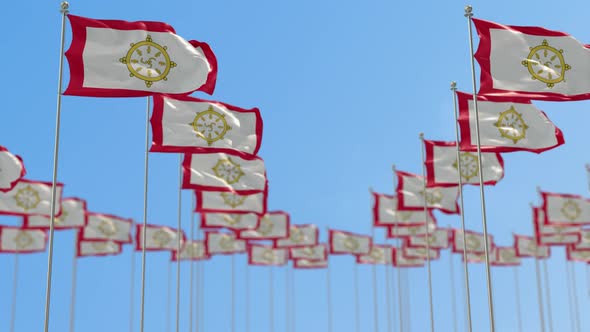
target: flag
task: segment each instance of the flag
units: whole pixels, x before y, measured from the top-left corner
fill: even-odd
[[[179,152],[183,153],[206,152],[228,152],[239,151],[247,154],[256,155],[260,147],[262,139],[263,124],[260,112],[257,108],[248,110],[216,101],[209,101],[186,96],[167,96],[155,95],[153,112],[151,120],[153,142],[150,151],[155,152]]]
[[[249,194],[262,192],[266,191],[267,181],[264,163],[261,158],[254,156],[241,155],[233,153],[211,153],[185,154],[183,165],[183,189],[208,190],[214,191],[235,192],[241,194]]]
[[[587,263],[590,263],[590,251],[586,250],[575,250],[572,245],[568,245],[566,251],[566,256],[568,261],[575,261]]]
[[[521,261],[517,254],[514,245],[509,247],[495,247],[495,254],[494,259],[492,263],[493,266],[517,266],[521,264]]]
[[[459,193],[457,186],[449,187],[431,187],[424,189],[424,178],[420,176],[405,172],[396,171],[398,181],[397,186],[398,210],[424,210],[424,200],[426,199],[427,208],[438,209],[447,214],[460,214],[457,200]]]
[[[423,211],[402,211],[397,209],[398,205],[396,196],[381,194],[372,192],[374,205],[373,206],[373,225],[376,226],[385,226],[384,227],[396,225],[403,226],[417,226],[424,225],[426,221],[427,218],[429,222],[435,222],[435,217],[429,209],[426,218]]]
[[[101,97],[133,97],[148,96],[160,93],[175,94],[189,94],[197,90],[212,94],[214,89],[217,73],[216,59],[208,44],[196,41],[187,41],[175,34],[174,29],[166,23],[145,21],[131,22],[116,20],[100,20],[68,15],[72,30],[72,44],[65,54],[70,68],[70,82],[64,94],[69,95]]]
[[[590,230],[586,229],[582,229],[580,233],[581,237],[580,242],[576,244],[573,245],[573,249],[576,250],[590,250]]]
[[[467,230],[466,229],[465,239],[467,252],[478,253],[485,253],[485,239],[483,234]],[[463,253],[463,232],[458,229],[453,229],[451,234],[453,246],[452,251],[456,253]],[[493,237],[490,235],[488,235],[488,242],[490,253],[492,248],[494,247],[493,241]]]
[[[357,264],[387,265],[391,265],[393,262],[393,250],[391,246],[385,245],[372,245],[371,248],[370,253],[365,255],[358,255],[356,259]]]
[[[486,259],[485,253],[466,252],[467,262],[469,263],[485,263]],[[492,249],[490,252],[490,263],[492,262],[494,253]],[[464,262],[465,258],[462,252],[461,251],[461,256]]]
[[[253,229],[257,228],[259,224],[260,216],[256,214],[252,213],[242,214],[220,213],[201,213],[201,228],[225,228],[230,229],[235,231]]]
[[[11,191],[3,192],[0,191],[0,215],[18,215],[22,216],[29,215],[43,215],[47,216],[51,215],[51,206],[52,182],[43,182],[20,179]],[[59,217],[61,213],[61,205],[60,203],[63,190],[63,184],[56,184],[56,195],[55,216]]]
[[[74,229],[86,226],[88,218],[86,214],[87,210],[87,205],[86,201],[78,198],[65,198],[61,200],[61,213],[59,217],[54,218],[54,227],[56,230],[63,229]],[[41,215],[28,215],[23,217],[24,228],[33,228],[50,229],[50,217]]]
[[[144,247],[143,238],[144,224],[136,224],[136,232],[135,247],[136,251],[142,251],[143,248],[147,251],[176,251],[178,247],[178,230],[167,226],[147,225],[145,229],[146,234],[145,241],[145,249]],[[182,230],[180,233],[180,238],[181,246],[186,240],[186,236]]]
[[[13,154],[8,151],[4,146],[0,146],[0,192],[6,192],[12,190],[18,181],[26,175],[26,171],[21,157]]]
[[[546,258],[550,257],[550,247],[546,246],[538,245],[536,240],[534,238],[515,234],[514,237],[515,246],[515,250],[516,256],[521,258],[525,257]]]
[[[459,173],[457,157],[457,146],[456,142],[448,142],[424,140],[426,156],[425,162],[428,187],[445,186],[457,186],[459,182]],[[494,185],[504,177],[504,163],[500,153],[481,153],[484,182],[485,185]],[[468,184],[479,185],[479,167],[477,154],[473,152],[464,152],[460,152],[461,168],[461,179],[463,184]]]
[[[185,241],[180,252],[180,260],[188,260],[193,261],[206,260],[210,258],[210,257],[206,250],[205,241],[200,241],[193,240],[189,241]],[[171,261],[177,261],[179,257],[177,249],[172,251],[172,256]]]
[[[310,225],[291,225],[289,231],[289,237],[275,240],[275,247],[279,248],[290,247],[300,247],[317,245],[319,238],[319,231],[316,225],[308,224]]]
[[[45,252],[47,241],[47,235],[45,230],[33,229],[23,229],[18,227],[4,226],[0,226],[0,252],[11,253],[28,253]]]
[[[402,253],[404,257],[413,259],[417,258],[422,259],[428,259],[429,256],[432,261],[440,258],[440,251],[435,249],[428,250],[423,247],[407,247],[407,239],[402,248]]]
[[[343,231],[329,230],[329,236],[330,254],[349,254],[356,255],[369,254],[372,245],[372,241],[371,237],[352,233]]]
[[[418,248],[425,248],[428,244],[431,249],[446,249],[450,246],[449,237],[449,229],[441,229],[439,228],[429,233],[428,241],[426,235],[412,236],[407,237],[406,245],[409,247]]]
[[[282,248],[274,248],[269,246],[249,244],[248,249],[248,261],[249,265],[274,266],[282,266],[288,264],[288,249]]]
[[[117,255],[122,252],[122,245],[123,244],[111,241],[91,240],[83,240],[79,237],[77,240],[77,249],[76,253],[77,257],[100,256],[106,256]]]
[[[480,131],[480,143],[481,151],[490,152],[508,152],[527,151],[540,153],[557,147],[565,143],[563,132],[551,122],[545,113],[535,107],[530,100],[501,97],[482,96],[477,95]],[[477,151],[475,124],[475,110],[472,95],[458,92],[459,117],[458,121],[461,133],[460,149],[464,151]]]
[[[299,259],[295,259],[293,265],[294,268],[299,269],[316,269],[327,268],[328,266],[328,261],[326,260],[317,260]]]
[[[214,212],[240,214],[251,213],[255,213],[259,215],[263,215],[266,213],[267,205],[267,191],[258,193],[248,194],[241,194],[233,192],[205,191],[195,191],[196,199],[197,203],[195,212],[206,213]]]
[[[560,245],[575,244],[580,242],[582,228],[579,226],[556,226],[544,224],[545,220],[545,214],[542,208],[538,207],[533,207],[533,223],[534,225],[536,238],[539,245]]]
[[[559,101],[590,99],[590,83],[587,78],[590,74],[590,50],[584,45],[566,33],[534,27],[507,26],[483,20],[473,19],[480,39],[479,47],[474,56],[481,66],[481,80],[479,94],[486,95],[509,95],[540,100]]]
[[[411,236],[415,236],[426,235],[426,229],[427,231],[426,225],[422,225],[418,226],[403,226],[405,227],[397,226],[392,226],[388,227],[388,231],[387,238],[403,238]],[[428,232],[431,233],[435,231],[436,227],[436,223],[428,223]]]
[[[288,250],[290,250],[290,258],[296,260],[324,261],[328,260],[328,249],[326,244],[318,244],[314,245],[302,247],[292,247]]]
[[[82,235],[82,240],[108,240],[120,243],[132,243],[131,230],[134,220],[121,218],[113,215],[94,213],[87,213],[88,217],[87,225],[83,228]]]
[[[541,192],[543,203],[543,209],[545,217],[544,222],[546,225],[567,226],[575,226],[579,225],[590,224],[590,199],[578,195]]]
[[[392,248],[393,252],[393,265],[396,267],[423,267],[425,262],[425,260],[420,258],[409,258],[404,256],[402,250],[396,247]]]
[[[211,255],[220,254],[226,254],[245,253],[247,250],[246,245],[246,241],[242,240],[236,238],[235,234],[231,233],[211,232],[205,232],[205,243],[207,252]]]
[[[238,238],[246,240],[272,240],[286,238],[289,236],[290,221],[290,217],[288,213],[281,211],[268,212],[268,213],[261,217],[258,226],[255,230],[244,230],[239,232]]]

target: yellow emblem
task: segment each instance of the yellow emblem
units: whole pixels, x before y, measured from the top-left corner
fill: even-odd
[[[232,129],[227,123],[224,115],[214,110],[212,106],[209,106],[209,108],[202,112],[198,112],[193,121],[189,124],[196,133],[197,137],[201,138],[207,142],[208,146],[211,146],[215,141],[222,140],[227,132]]]
[[[97,229],[104,235],[108,238],[109,238],[115,235],[118,231],[118,229],[116,225],[112,220],[104,218],[101,218],[100,224],[98,225]]]
[[[571,221],[573,221],[577,219],[581,214],[581,210],[577,203],[571,199],[567,199],[563,204],[561,208],[561,211],[564,216]]]
[[[41,201],[40,197],[38,192],[29,185],[26,186],[26,187],[19,189],[14,197],[17,206],[27,211],[33,209],[37,207]]]
[[[246,196],[239,195],[232,193],[223,192],[219,194],[222,198],[224,203],[229,206],[233,208],[237,208],[239,206],[243,204],[246,199]]]
[[[98,252],[103,252],[107,251],[107,242],[91,242],[91,246]]]
[[[145,41],[130,44],[130,48],[125,57],[118,59],[121,63],[126,64],[131,76],[145,81],[146,87],[150,88],[154,82],[162,80],[166,81],[170,70],[178,65],[170,59],[166,46],[162,46],[154,42],[149,34]]]
[[[185,255],[189,258],[199,258],[203,256],[204,254],[204,250],[203,246],[198,243],[191,243],[190,245],[186,246],[185,253]]]
[[[522,114],[517,112],[513,105],[507,110],[500,113],[497,122],[494,123],[494,126],[497,127],[501,136],[510,140],[515,144],[520,140],[526,138],[526,130],[530,128],[523,119]]]
[[[565,81],[565,72],[571,69],[570,65],[566,64],[563,55],[563,50],[550,46],[546,39],[541,44],[535,47],[531,47],[528,55],[526,59],[521,62],[526,67],[531,75],[533,80],[538,80],[546,84],[548,88],[553,88],[555,84]]]
[[[216,165],[212,168],[214,172],[217,177],[224,180],[229,184],[234,184],[239,182],[240,178],[246,174],[241,170],[241,166],[228,157],[227,159],[219,159]]]
[[[431,206],[439,203],[442,201],[443,195],[439,188],[430,188],[426,190],[426,194],[424,191],[420,191],[420,194],[425,197],[427,203]]]
[[[262,259],[266,262],[269,263],[273,263],[275,260],[276,255],[274,251],[271,249],[265,249],[262,255]]]
[[[234,249],[235,243],[234,239],[230,236],[226,234],[223,234],[221,237],[220,241],[219,239],[219,244],[222,249],[226,251],[229,251]]]
[[[24,231],[18,231],[17,235],[15,236],[14,240],[17,250],[22,250],[27,248],[33,243],[33,239],[31,235]]]
[[[316,251],[314,247],[303,247],[301,251],[302,255],[306,256],[304,257],[312,258],[316,256]]]
[[[515,258],[515,257],[514,253],[510,250],[503,250],[500,252],[500,256],[503,261],[510,262],[514,260]]]
[[[66,210],[62,207],[61,213],[60,217],[55,217],[54,220],[55,224],[59,225],[60,224],[67,219],[68,215],[68,211]]]
[[[301,243],[304,239],[304,232],[299,229],[295,227],[291,227],[290,230],[289,240],[293,243]]]
[[[478,176],[479,172],[478,158],[475,154],[468,152],[461,152],[460,156],[461,168],[461,177],[465,180],[463,181],[469,182],[471,178]],[[456,169],[458,169],[459,164],[457,160],[451,165]]]
[[[157,231],[153,233],[152,238],[158,248],[163,248],[172,240],[172,236],[167,232],[161,229],[158,229]]]
[[[466,245],[467,249],[472,251],[479,250],[481,246],[481,243],[477,236],[467,234],[466,237]]]
[[[223,221],[227,224],[231,226],[233,226],[237,224],[241,221],[242,215],[238,214],[231,214],[233,215],[228,214],[224,214],[223,217]]]
[[[259,226],[256,232],[260,234],[265,236],[271,234],[274,228],[274,225],[267,214],[261,218]]]
[[[384,258],[384,253],[382,248],[373,247],[371,250],[370,256],[373,260],[374,262],[378,262],[383,260]]]
[[[343,246],[351,252],[355,252],[360,246],[359,242],[354,238],[349,236],[348,236],[344,239],[343,244]]]

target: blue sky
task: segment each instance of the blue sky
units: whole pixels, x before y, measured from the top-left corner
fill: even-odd
[[[461,91],[471,91],[467,23],[463,15],[464,1],[415,2],[369,1],[152,1],[106,1],[71,1],[72,14],[95,18],[163,21],[173,25],[179,35],[209,43],[220,62],[217,88],[212,98],[245,108],[260,107],[264,122],[264,138],[260,155],[265,159],[270,183],[269,208],[289,211],[294,222],[366,233],[370,233],[370,187],[379,192],[393,193],[391,165],[410,172],[421,172],[419,132],[424,132],[427,139],[453,140],[455,136],[449,81],[456,80]],[[145,98],[111,99],[63,97],[59,180],[65,183],[65,195],[86,198],[90,210],[142,220]],[[0,143],[24,158],[30,179],[51,180],[60,25],[59,2],[13,1],[0,25],[5,33],[2,43],[4,58],[2,86],[4,102],[0,124]],[[512,233],[531,234],[530,202],[540,202],[535,189],[589,195],[584,164],[590,161],[586,152],[590,139],[588,101],[567,103],[536,102],[564,132],[566,145],[539,155],[528,153],[505,154],[506,177],[496,187],[486,187],[489,230],[499,245],[511,245]],[[128,327],[131,248],[126,247],[122,256],[107,258],[89,258],[78,261],[77,331],[126,331]],[[569,33],[588,44],[587,1],[537,2],[473,1],[475,17],[516,25],[537,25]],[[39,331],[43,324],[46,259],[45,253],[20,258],[16,331]],[[176,225],[178,157],[173,154],[150,154],[149,223]],[[327,331],[325,271],[295,271],[297,331]],[[205,331],[229,331],[230,257],[216,257],[205,264]],[[56,233],[51,331],[66,331],[68,325],[73,242],[72,232]],[[149,253],[147,266],[146,331],[165,331],[169,254]],[[333,257],[331,274],[334,309],[334,331],[354,331],[353,257]],[[564,250],[556,247],[549,262],[554,327],[558,330],[571,330],[568,310]],[[498,331],[516,331],[513,272],[511,268],[492,269]],[[452,331],[448,251],[432,264],[436,326],[438,331]],[[412,331],[425,331],[429,328],[426,269],[408,269]],[[251,267],[251,332],[268,331],[268,269]],[[524,328],[539,331],[533,261],[526,260],[519,269]],[[475,332],[488,327],[484,266],[475,264],[470,268]],[[14,256],[0,254],[0,331],[8,330]],[[373,331],[372,269],[359,267],[362,331]],[[481,231],[478,187],[465,189],[467,228]],[[238,331],[244,331],[245,256],[236,257]],[[276,331],[284,331],[284,269],[274,270]],[[379,331],[386,331],[385,270],[378,267]],[[585,266],[575,265],[580,309],[587,310],[589,304]],[[182,266],[182,329],[188,329],[188,264]],[[458,309],[463,307],[460,257],[454,256]],[[191,196],[183,192],[183,226],[189,231]],[[459,217],[436,214],[441,225],[459,226]],[[139,289],[140,256],[136,255],[135,290]],[[2,224],[19,224],[19,218],[2,217]],[[590,318],[583,316],[582,330],[590,329]],[[139,297],[136,291],[134,314],[139,318]],[[382,243],[385,234],[378,229],[375,239]],[[457,316],[463,329],[463,312]]]

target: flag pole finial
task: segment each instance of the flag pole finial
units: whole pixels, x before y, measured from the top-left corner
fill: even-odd
[[[467,5],[465,8],[465,17],[471,17],[473,16],[472,9],[473,11],[473,7],[470,5]]]
[[[457,85],[456,81],[451,81],[450,85],[450,89],[453,91],[457,90],[456,89],[456,85]]]
[[[395,164],[392,164],[392,170],[395,174],[396,171],[396,167]]]
[[[424,133],[422,132],[419,133],[419,138],[422,140],[424,140]]]
[[[69,3],[66,1],[62,1],[60,5],[60,13],[65,14],[69,13]]]

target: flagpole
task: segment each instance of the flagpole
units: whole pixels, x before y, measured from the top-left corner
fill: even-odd
[[[197,266],[198,269],[197,274],[199,275],[200,287],[198,284],[199,294],[198,299],[200,304],[199,305],[199,316],[200,320],[199,321],[201,326],[200,330],[205,332],[205,298],[204,294],[205,286],[205,274],[206,270],[205,267],[206,261],[201,261]],[[204,236],[204,232],[201,232],[201,235]]]
[[[133,246],[131,249],[130,280],[130,295],[129,318],[129,332],[133,332],[134,330],[134,303],[135,275],[135,254]]]
[[[175,315],[176,323],[176,332],[180,332],[180,286],[181,261],[180,256],[182,243],[181,239],[182,233],[181,234],[182,220],[182,177],[183,173],[182,160],[182,156],[180,153],[178,157],[179,161],[179,176],[178,199],[177,224],[177,250],[178,256],[176,270],[176,317]]]
[[[586,269],[585,270],[586,274],[587,286],[587,292],[590,298],[590,272],[589,265],[586,265]]]
[[[451,288],[450,286],[451,294],[451,301],[452,307],[453,323],[454,331],[456,332],[458,331],[457,312],[456,295],[454,269],[454,264],[453,259],[452,252],[449,251],[449,258],[450,274]]]
[[[142,241],[142,264],[141,287],[140,314],[140,332],[144,332],[145,299],[145,290],[146,268],[146,253],[147,221],[148,199],[148,172],[149,150],[149,124],[150,102],[150,98],[146,97],[146,107],[145,148],[144,173],[144,187],[143,218]]]
[[[457,157],[458,179],[460,203],[460,213],[462,233],[463,243],[463,263],[464,271],[465,293],[465,300],[467,308],[466,317],[467,315],[468,331],[472,332],[471,304],[470,299],[470,289],[469,274],[466,243],[466,233],[464,213],[464,204],[461,172],[460,143],[458,119],[457,99],[456,92],[456,82],[452,81],[451,84],[451,88],[453,99],[455,122],[455,126],[457,150]]]
[[[290,304],[289,299],[290,301],[289,282],[289,269],[288,262],[285,268],[285,286],[284,284],[285,292],[285,332],[288,332],[290,328]]]
[[[398,304],[399,326],[399,331],[402,332],[404,331],[403,326],[404,328],[402,313],[403,313],[402,304],[402,299],[401,276],[401,267],[396,265],[397,275],[398,299]],[[397,222],[394,226],[394,232],[397,239],[396,256],[397,254],[397,250],[401,250],[401,241],[398,237],[399,233],[398,232],[398,225]],[[396,169],[395,165],[392,165],[393,177],[394,179],[393,188],[396,188],[395,180],[396,178]],[[428,227],[428,219],[425,222],[426,227]]]
[[[406,292],[404,294],[404,301],[406,302],[407,312],[406,310],[407,320],[406,318],[407,323],[406,326],[408,331],[412,331],[411,316],[411,304],[409,295],[410,285],[410,281],[408,277],[409,272],[410,271],[406,269],[403,274]]]
[[[572,297],[571,278],[569,266],[568,262],[566,260],[565,265],[567,281],[566,284],[567,284],[568,296],[568,301],[569,313],[572,330],[575,331],[574,321],[575,319],[575,314],[572,302]]]
[[[517,266],[514,266],[513,269],[514,273],[515,289],[515,297],[517,309],[517,315],[518,331],[521,332],[523,331],[522,326],[521,305],[520,295],[519,276]]]
[[[473,96],[475,115],[475,124],[479,177],[480,193],[481,201],[482,221],[484,240],[484,244],[486,263],[486,276],[490,326],[490,331],[495,332],[494,310],[493,303],[492,284],[490,267],[489,250],[489,244],[487,227],[486,212],[485,196],[483,172],[481,153],[480,135],[479,126],[479,116],[477,100],[475,68],[473,46],[472,17],[472,6],[469,5],[465,7],[465,15],[467,18],[469,35],[470,57],[472,74]]]
[[[10,332],[15,332],[16,311],[17,297],[18,280],[19,264],[19,254],[17,251],[14,255],[13,281],[12,300],[11,309],[10,328]]]
[[[424,215],[426,222],[426,238],[427,260],[428,285],[429,293],[429,302],[431,331],[434,332],[435,328],[434,321],[433,296],[432,285],[431,262],[430,251],[430,234],[428,222],[428,211],[426,195],[427,188],[426,185],[426,169],[425,162],[424,139],[424,134],[420,132],[419,136],[421,143],[421,149],[423,178],[424,204]]]
[[[171,282],[172,276],[171,278],[172,270],[172,265],[169,261],[168,265],[167,282],[167,291],[166,312],[166,331],[170,332],[171,322],[171,316],[170,312],[171,302],[171,289],[170,291],[171,286]]]
[[[354,270],[353,268],[354,276],[354,286],[355,308],[355,330],[356,332],[360,332],[360,310],[359,295],[359,291],[358,270],[358,264],[354,264]]]
[[[231,256],[231,332],[235,332],[235,326],[236,328],[235,319],[235,267],[235,253],[232,253]]]
[[[549,283],[550,283],[549,278],[546,260],[543,260],[543,271],[545,282],[547,302],[548,321],[549,327],[549,332],[553,332],[553,325],[552,314],[551,299]]]
[[[245,276],[245,298],[246,306],[245,311],[246,321],[245,328],[246,332],[250,332],[250,270],[249,265],[250,264],[246,263]]]
[[[331,267],[329,261],[329,256],[328,258],[328,264],[326,271],[327,271],[326,275],[327,289],[327,297],[328,317],[328,332],[333,332],[332,319],[332,311],[331,290],[331,278],[330,273]]]
[[[393,332],[392,314],[391,297],[391,282],[390,269],[389,264],[387,264],[383,267],[385,268],[386,290],[386,296],[387,318],[387,331],[389,332]],[[357,332],[359,331],[357,328]]]
[[[576,330],[579,332],[581,331],[580,318],[579,307],[577,291],[577,284],[575,272],[575,265],[571,262],[567,262],[568,266],[568,269],[571,269],[572,288],[572,292],[573,296],[572,300],[574,305],[575,312],[575,316]]]
[[[536,280],[537,282],[537,290],[539,302],[539,312],[540,318],[541,332],[545,332],[545,323],[543,305],[543,300],[540,276],[540,271],[538,259],[539,258],[535,257]]]
[[[378,310],[379,312],[378,304],[377,283],[377,279],[376,266],[375,262],[373,262],[372,267],[372,280],[373,296],[374,316],[374,331],[377,332],[379,331],[379,325]],[[371,238],[373,239],[374,237],[374,228],[371,228],[372,234]],[[357,265],[356,262],[355,265]]]
[[[73,255],[72,270],[71,298],[70,305],[70,314],[69,331],[74,332],[75,324],[75,308],[76,300],[77,278],[77,261],[76,248]],[[77,242],[74,242],[74,245],[77,246]]]
[[[291,269],[290,271],[291,279],[290,292],[291,290],[292,311],[292,332],[296,332],[296,321],[297,323],[296,316],[296,297],[295,299],[296,294],[295,287],[296,283],[295,278],[295,269]]]
[[[194,289],[193,285],[194,277],[194,268],[195,262],[193,261],[192,252],[189,262],[190,266],[189,267],[189,300],[189,327],[188,332],[193,332],[193,312],[194,308],[193,303]],[[190,229],[190,240],[191,242],[195,240],[194,227],[195,229],[195,215],[192,211],[195,209],[191,210]],[[196,199],[194,195],[190,195],[192,196],[191,200],[192,204],[191,203],[191,208],[195,206],[195,201]]]
[[[270,332],[274,332],[274,291],[273,289],[274,283],[273,266],[269,266],[269,274],[270,284],[269,291],[270,317],[269,322]]]
[[[44,323],[44,331],[48,332],[49,328],[50,309],[53,254],[54,230],[56,199],[59,145],[61,112],[62,87],[63,73],[63,67],[65,36],[65,25],[66,17],[69,12],[69,2],[63,1],[60,6],[60,11],[62,15],[61,30],[60,53],[60,57],[57,94],[56,117],[53,163],[52,188],[50,209],[50,223],[49,236],[48,259],[45,306]]]

